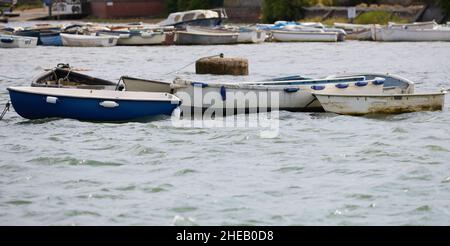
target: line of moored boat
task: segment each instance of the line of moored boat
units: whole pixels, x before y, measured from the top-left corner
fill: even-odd
[[[382,114],[443,110],[446,91],[415,94],[415,83],[401,76],[386,74],[346,74],[321,78],[309,78],[301,76],[293,76],[269,79],[262,81],[238,82],[229,81],[221,82],[191,81],[178,78],[169,82],[123,76],[119,83],[91,77],[77,72],[69,66],[58,66],[35,77],[30,86],[8,88],[12,104],[16,112],[23,117],[29,119],[56,118],[68,118],[89,121],[127,121],[147,118],[158,115],[171,115],[177,107],[188,117],[194,112],[215,112],[215,116],[239,113],[249,113],[266,112],[270,110],[284,110],[298,112],[330,112],[349,115]]]
[[[223,25],[223,21],[228,17],[223,9],[218,10],[195,10],[170,14],[167,19],[155,25],[148,25],[141,23],[133,23],[122,25],[104,25],[88,23],[61,25],[42,24],[29,27],[10,28],[6,27],[0,27],[0,48],[20,48],[35,47],[36,45],[53,46],[92,47],[107,47],[119,45],[206,45],[252,43],[273,42],[337,42],[349,39],[381,41],[450,41],[450,25],[440,25],[433,21],[405,24],[390,23],[386,26],[374,25],[362,25],[342,23],[336,23],[331,28],[317,22],[296,22],[278,21],[273,24],[260,24],[248,26],[237,26]]]

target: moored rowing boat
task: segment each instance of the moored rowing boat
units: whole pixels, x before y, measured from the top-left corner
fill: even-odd
[[[0,48],[31,48],[36,47],[38,39],[34,37],[15,36],[13,35],[0,35]]]
[[[102,35],[96,36],[98,35],[81,35],[73,34],[61,33],[61,39],[64,46],[79,47],[109,47],[114,46],[116,45],[119,38],[120,37],[114,36]]]
[[[274,41],[281,42],[337,42],[338,40],[338,33],[334,32],[312,31],[287,31],[275,30],[271,32],[272,34],[272,38]]]
[[[58,118],[68,118],[89,121],[105,121],[109,122],[137,120],[158,115],[170,115],[175,108],[179,105],[180,101],[176,96],[166,93],[133,92],[100,90],[33,87],[32,87],[8,87],[12,104],[16,112],[23,117],[29,119]]]
[[[314,94],[320,103],[327,112],[331,112],[339,114],[350,115],[383,114],[393,114],[413,112],[424,111],[435,111],[442,110],[444,106],[445,96],[446,92],[432,93],[410,94],[370,95],[366,94],[352,95],[315,92]]]

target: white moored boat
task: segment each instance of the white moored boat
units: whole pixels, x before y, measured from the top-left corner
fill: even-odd
[[[184,28],[189,25],[198,26],[216,26],[221,25],[222,21],[228,18],[225,9],[216,9],[214,10],[193,10],[182,12],[171,13],[167,18],[167,19],[163,21],[158,24],[160,26],[173,26],[177,28]]]
[[[267,35],[265,31],[254,28],[246,27],[207,27],[191,26],[187,26],[186,29],[189,32],[193,33],[216,34],[220,34],[237,35],[236,43],[262,43],[267,39]]]
[[[413,94],[370,95],[366,94],[355,95],[339,94],[316,92],[315,95],[325,110],[325,111],[339,114],[350,115],[383,114],[393,114],[413,112],[424,111],[438,111],[443,109],[444,107],[445,96],[446,92],[433,93]]]
[[[61,39],[64,46],[81,47],[107,47],[116,46],[119,38],[118,36],[100,35],[81,35],[73,34],[61,33]]]
[[[428,22],[416,22],[403,24],[390,22],[389,25],[388,23],[389,28],[396,29],[407,29],[411,30],[430,29],[434,29],[440,26],[434,21],[430,21]]]
[[[11,35],[0,35],[0,48],[30,48],[35,47],[37,46],[38,38],[32,37],[15,36]]]
[[[420,23],[402,24],[397,24],[391,23],[387,26],[383,28],[379,27],[375,28],[372,28],[372,36],[373,40],[378,41],[410,41],[414,42],[421,41],[450,41],[450,29],[443,26],[441,26],[434,22],[424,22]]]
[[[162,31],[148,31],[144,32],[130,32],[130,35],[126,36],[121,36],[118,41],[117,45],[160,45],[164,43],[166,39],[166,33]]]
[[[272,35],[272,40],[279,42],[338,42],[338,32],[325,32],[319,29],[316,31],[289,31],[275,30],[271,31]]]
[[[230,32],[215,32],[193,31],[175,31],[175,44],[180,45],[210,45],[231,44],[237,44],[238,33]]]
[[[384,85],[384,79],[367,80],[363,77],[342,78],[315,80],[286,81],[232,83],[208,83],[187,81],[178,79],[172,83],[155,81],[125,77],[121,77],[125,85],[125,90],[130,91],[164,92],[173,93],[183,100],[182,108],[222,109],[243,110],[247,111],[256,110],[260,107],[265,108],[275,104],[278,109],[292,111],[323,111],[322,107],[313,95],[314,91],[324,91],[330,93],[363,94],[379,94],[383,93]]]
[[[366,25],[358,24],[338,23],[334,23],[334,27],[344,29],[347,34],[346,38],[348,39],[355,40],[372,40],[372,28],[374,28],[378,25]]]
[[[383,28],[379,29],[376,29],[373,34],[374,40],[379,41],[450,41],[450,30],[432,29],[424,29],[422,30],[418,29],[414,30],[404,29],[390,29]]]
[[[237,41],[239,43],[263,43],[267,39],[267,35],[265,31],[255,29],[247,28],[240,28],[239,31],[239,33]]]

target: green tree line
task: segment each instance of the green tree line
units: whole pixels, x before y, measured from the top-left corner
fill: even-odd
[[[440,0],[440,3],[447,15],[447,18],[450,18],[450,0]]]

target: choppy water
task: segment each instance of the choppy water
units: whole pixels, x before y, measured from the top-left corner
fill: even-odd
[[[323,113],[280,113],[280,132],[277,138],[261,138],[258,128],[181,128],[172,126],[170,118],[162,118],[146,123],[106,124],[81,122],[74,120],[28,121],[11,111],[0,124],[0,225],[273,225],[450,225],[450,111],[447,103],[445,112],[414,113],[378,118],[341,116]],[[29,84],[31,78],[42,70],[63,61],[77,67],[92,69],[89,74],[113,80],[125,75],[173,80],[175,74],[166,75],[200,57],[224,52],[226,56],[241,56],[249,58],[251,76],[238,80],[297,74],[316,77],[345,72],[387,72],[399,74],[418,82],[417,91],[428,91],[450,86],[450,43],[394,43],[346,42],[337,44],[305,43],[194,47],[148,47],[70,48],[42,47],[27,49],[0,50],[0,74],[11,78],[0,77],[0,102],[2,106],[9,98],[5,87]],[[194,67],[190,66],[176,75],[183,77],[212,78],[193,74]]]

